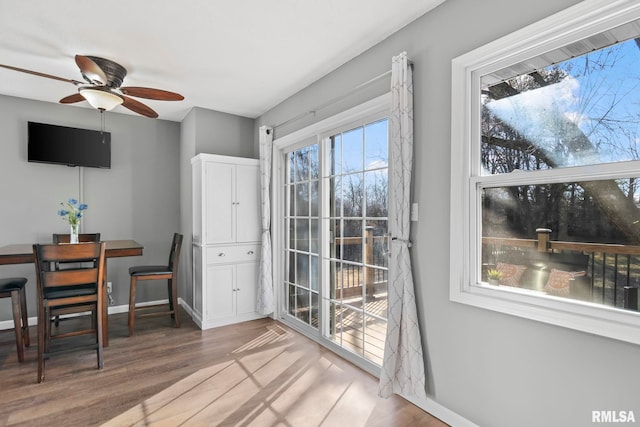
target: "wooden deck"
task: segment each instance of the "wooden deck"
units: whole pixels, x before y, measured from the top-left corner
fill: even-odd
[[[386,334],[386,321],[373,316],[363,315],[361,310],[355,310],[345,306],[335,311],[336,327],[332,338],[335,342],[378,365],[382,364],[384,353],[384,346]],[[380,317],[387,318],[387,294],[377,295],[366,299],[364,311]],[[353,306],[361,307],[361,298],[352,300]],[[349,305],[349,300],[345,301]]]
[[[541,228],[537,230],[537,239],[530,239],[483,236],[483,264],[487,267],[503,262],[526,265],[528,261],[537,259],[541,254],[550,257],[564,256],[569,257],[589,256],[589,261],[582,267],[571,271],[586,271],[586,276],[578,281],[586,281],[587,288],[574,292],[572,288],[569,295],[553,295],[563,297],[577,299],[616,308],[638,311],[640,306],[639,290],[640,266],[640,246],[636,245],[594,243],[550,240],[549,237],[551,230]],[[524,287],[540,291],[535,285],[524,282]]]

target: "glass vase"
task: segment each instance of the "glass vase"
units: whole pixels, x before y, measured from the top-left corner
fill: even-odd
[[[70,242],[71,244],[75,244],[79,242],[78,237],[78,228],[79,224],[70,224]]]

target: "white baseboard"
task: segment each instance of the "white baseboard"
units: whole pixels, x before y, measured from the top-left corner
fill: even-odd
[[[191,318],[194,318],[194,311],[183,299],[179,297],[178,300],[179,305],[188,313]]]
[[[425,399],[418,399],[401,395],[403,398],[412,403],[449,425],[455,427],[478,427],[478,425],[463,417],[455,412],[433,400],[428,397]]]
[[[128,304],[124,305],[114,306],[108,306],[108,314],[112,314],[123,313],[128,312]],[[3,321],[0,321],[0,330],[5,330],[14,328],[13,320],[7,320]],[[165,300],[160,300],[141,303],[136,304],[139,306],[142,306],[160,304],[168,304],[168,299],[163,299]],[[33,326],[37,325],[37,317],[28,317],[29,326]],[[183,300],[179,298],[179,304],[186,308],[187,308],[186,304]],[[77,316],[77,314],[72,315],[64,316],[62,317],[70,317]],[[186,311],[190,312],[190,308]]]
[[[194,320],[202,330],[203,330],[234,324],[264,318],[265,316],[254,313],[250,313],[248,314],[240,315],[223,318],[216,319],[212,320],[201,320],[195,317]]]
[[[200,315],[194,310],[183,300],[179,298],[179,303],[190,316],[196,325],[202,330],[214,328],[231,324],[254,320],[266,317],[257,313],[252,313],[209,320],[202,319]]]
[[[5,321],[0,321],[0,330],[4,330],[13,329],[14,325],[13,320],[7,320]],[[37,318],[35,317],[29,317],[28,320],[29,326],[36,325],[37,323]]]

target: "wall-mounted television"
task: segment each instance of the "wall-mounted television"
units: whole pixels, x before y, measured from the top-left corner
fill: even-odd
[[[36,162],[58,164],[70,166],[80,166],[100,168],[111,168],[111,134],[107,132],[32,122],[28,122],[28,162]]]

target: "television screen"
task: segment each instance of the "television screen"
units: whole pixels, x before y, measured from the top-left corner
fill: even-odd
[[[35,162],[61,164],[71,166],[80,166],[100,168],[110,168],[111,162],[111,155],[110,151],[111,139],[110,133],[93,130],[74,128],[42,123],[28,122],[28,162]]]

